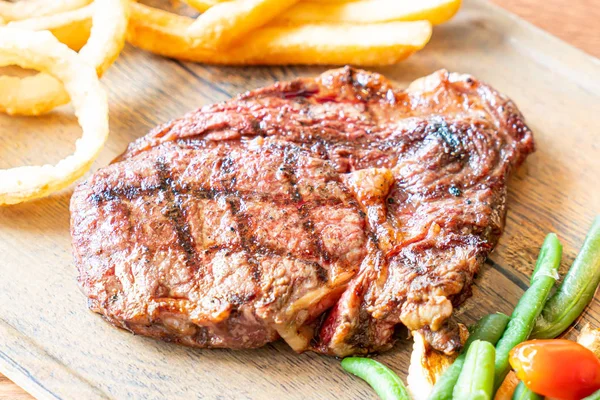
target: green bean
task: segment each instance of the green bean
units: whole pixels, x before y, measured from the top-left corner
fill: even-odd
[[[581,313],[593,298],[600,281],[600,216],[597,216],[589,231],[581,249],[557,292],[549,299],[536,323],[531,338],[540,339],[555,338],[566,330]]]
[[[490,400],[493,394],[494,378],[494,363],[495,351],[494,346],[490,343],[485,341],[475,340],[468,349],[464,365],[453,392],[453,399],[458,400]]]
[[[476,340],[483,340],[495,345],[504,331],[509,320],[507,315],[500,313],[496,313],[485,316],[479,320],[473,328],[471,333],[464,347],[463,351],[437,381],[429,397],[430,400],[451,400],[453,391],[464,364],[466,353],[472,342]]]
[[[508,358],[510,350],[520,343],[528,339],[537,319],[540,314],[556,280],[562,254],[562,247],[556,235],[550,232],[546,237],[540,251],[530,287],[520,299],[512,314],[506,330],[496,345],[495,376],[495,389],[499,388],[510,369]]]
[[[588,396],[581,400],[600,400],[600,390],[597,391],[589,396]]]
[[[410,397],[406,388],[400,378],[391,370],[382,364],[372,359],[359,357],[347,357],[342,360],[341,364],[344,370],[355,375],[364,380],[371,386],[382,400],[409,400]]]
[[[542,400],[545,398],[544,397],[537,394],[528,389],[523,382],[519,382],[519,383],[513,394],[512,399],[513,400]]]

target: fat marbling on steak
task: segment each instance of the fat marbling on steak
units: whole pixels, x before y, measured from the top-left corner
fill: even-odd
[[[347,67],[325,73],[314,79],[302,78],[249,92],[223,103],[207,106],[159,127],[130,145],[120,158],[77,187],[71,201],[71,232],[80,285],[89,299],[89,307],[115,325],[138,334],[196,347],[255,348],[282,337],[295,351],[311,350],[338,356],[387,350],[393,345],[395,328],[403,324],[411,330],[421,330],[434,348],[451,353],[461,345],[449,320],[453,309],[469,296],[473,279],[503,231],[508,176],[534,148],[532,135],[514,104],[492,88],[470,76],[440,71],[413,82],[407,90],[398,89],[381,75]]]

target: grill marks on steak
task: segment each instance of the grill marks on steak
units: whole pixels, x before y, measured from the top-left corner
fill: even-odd
[[[398,90],[380,75],[346,68],[327,72],[316,79],[300,79],[249,92],[227,102],[205,107],[158,128],[134,143],[115,163],[102,169],[77,188],[71,202],[73,247],[81,286],[89,298],[90,307],[116,325],[137,333],[193,346],[242,348],[259,347],[282,336],[297,352],[308,349],[339,356],[385,350],[393,344],[394,327],[402,323],[412,330],[421,329],[432,346],[449,353],[461,345],[448,322],[452,309],[469,296],[473,278],[499,238],[503,227],[507,176],[533,149],[532,137],[515,105],[490,87],[470,77],[441,71],[415,82],[405,91]]]

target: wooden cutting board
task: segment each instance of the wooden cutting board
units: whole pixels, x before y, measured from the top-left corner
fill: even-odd
[[[151,399],[228,398],[253,399],[291,398],[350,399],[375,397],[366,384],[343,373],[338,360],[313,354],[296,354],[279,342],[259,350],[243,351],[189,349],[134,336],[111,327],[86,309],[85,298],[77,288],[70,248],[68,203],[71,193],[70,189],[50,198],[0,209],[0,371],[40,399],[146,398]],[[600,62],[482,0],[467,0],[459,15],[451,22],[435,29],[434,38],[427,48],[400,65],[376,69],[402,85],[440,68],[471,73],[515,99],[535,133],[538,149],[512,179],[509,192],[506,232],[478,278],[474,294],[457,313],[461,322],[470,323],[483,314],[495,311],[509,313],[526,286],[539,246],[547,232],[556,231],[565,246],[563,271],[570,265],[595,214],[600,214],[600,145],[597,118],[600,107]],[[225,100],[239,92],[299,76],[318,75],[325,67],[245,68],[208,67],[163,59],[128,47],[103,80],[109,94],[111,113],[111,138],[94,168],[107,164],[132,140],[146,133],[151,127],[204,104]],[[0,168],[55,161],[69,153],[80,132],[69,107],[41,118],[11,118],[0,115]],[[406,374],[411,347],[409,341],[402,341],[391,351],[376,358],[402,374]],[[576,327],[587,321],[600,328],[600,303],[596,299]]]

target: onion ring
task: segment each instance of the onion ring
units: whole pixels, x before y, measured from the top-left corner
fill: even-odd
[[[96,0],[93,4],[93,10],[91,34],[87,43],[80,51],[80,55],[86,62],[95,67],[99,77],[115,61],[123,47],[126,33],[129,14],[129,0]],[[48,112],[54,108],[69,102],[69,96],[59,81],[47,74],[38,74],[34,76],[24,78],[5,76],[0,77],[0,110],[11,115],[38,115]]]
[[[106,95],[92,66],[88,65],[78,54],[60,42],[48,31],[36,32],[0,27],[0,66],[17,65],[23,68],[36,69],[51,75],[62,82],[72,101],[78,121],[83,131],[82,137],[76,143],[75,152],[55,165],[29,166],[0,170],[0,204],[14,204],[48,195],[67,186],[80,177],[88,170],[102,148],[108,136],[108,107]]]
[[[4,0],[0,0],[0,17],[7,21],[21,20],[36,17],[55,14],[60,12],[72,10],[80,8],[90,3],[92,0],[32,0],[16,2],[11,2]]]
[[[8,24],[9,27],[34,31],[48,30],[60,41],[68,46],[75,51],[79,51],[88,41],[90,33],[94,8],[93,3],[84,7],[75,10],[67,11],[51,15],[31,18],[19,21],[13,21]]]

